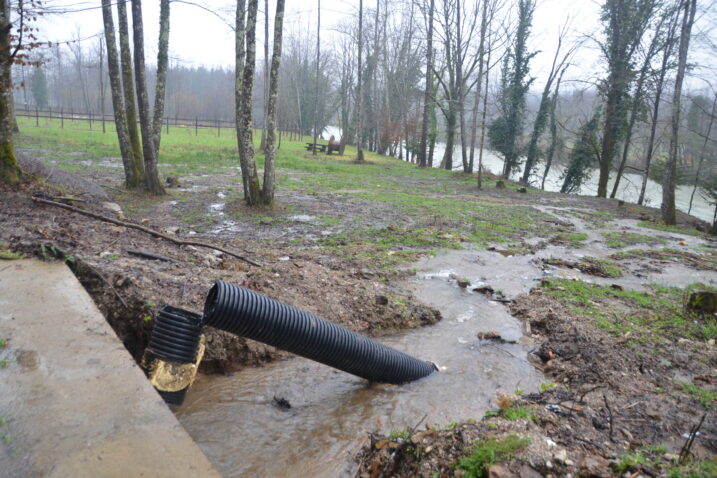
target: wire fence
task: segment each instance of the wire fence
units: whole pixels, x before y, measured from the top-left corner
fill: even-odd
[[[23,106],[15,105],[15,116],[34,120],[35,127],[58,127],[82,131],[115,132],[114,114],[78,113],[61,109],[30,109]],[[197,136],[210,134],[219,137],[236,135],[236,125],[235,121],[199,118],[185,118],[166,116],[163,121],[163,133],[169,135],[173,129],[179,129],[191,135]],[[284,139],[290,141],[302,141],[306,136],[295,130],[283,130],[278,130],[279,140]]]

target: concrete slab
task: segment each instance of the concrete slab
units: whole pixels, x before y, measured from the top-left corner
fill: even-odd
[[[49,477],[214,477],[219,475],[182,427],[139,369],[82,286],[64,264],[24,260],[20,261],[0,261],[0,474],[4,477],[36,476]]]

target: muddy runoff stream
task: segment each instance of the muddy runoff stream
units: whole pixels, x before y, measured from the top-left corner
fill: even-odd
[[[400,286],[409,289],[423,302],[441,311],[444,319],[435,325],[383,338],[382,342],[422,359],[434,361],[441,371],[414,383],[401,386],[373,385],[359,378],[298,357],[259,368],[245,369],[231,376],[202,376],[191,389],[183,406],[176,412],[179,420],[220,472],[226,476],[352,476],[353,456],[369,431],[380,430],[386,432],[409,429],[421,422],[444,426],[451,422],[482,417],[485,411],[495,408],[496,392],[512,393],[517,389],[536,391],[543,378],[525,359],[532,345],[522,335],[519,322],[510,315],[504,305],[468,288],[462,289],[451,276],[471,279],[474,288],[488,272],[474,251],[455,251],[422,261],[416,265],[416,277]],[[500,285],[507,296],[527,291],[535,278],[517,277]],[[476,337],[478,332],[498,332],[507,342],[481,340]],[[277,399],[289,401],[291,408],[278,406]]]

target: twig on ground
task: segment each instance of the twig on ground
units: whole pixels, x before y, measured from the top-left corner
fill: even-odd
[[[698,424],[692,427],[690,432],[685,443],[682,448],[679,455],[679,464],[684,464],[687,459],[688,458],[695,439],[706,417],[707,413],[704,413],[701,418]]]
[[[610,425],[609,432],[609,439],[613,442],[615,441],[613,437],[614,425],[614,417],[605,392],[602,393],[604,394],[602,394],[606,408],[609,414],[609,421]]]
[[[378,476],[378,478],[383,477],[391,464],[393,464],[395,458],[398,452],[408,445],[410,442],[410,438],[414,433],[415,431],[427,417],[429,415],[425,414],[421,419],[415,426],[408,430],[408,437],[393,451],[388,460],[386,464],[381,472]]]
[[[588,394],[599,389],[606,388],[606,385],[599,385],[594,387],[593,387],[582,393],[579,399],[579,403],[584,403],[584,397]]]
[[[138,230],[146,233],[154,237],[161,238],[178,245],[192,246],[213,249],[224,253],[234,257],[256,267],[261,267],[261,265],[243,256],[224,248],[209,244],[195,241],[187,241],[175,238],[146,227],[132,223],[115,219],[105,216],[80,209],[66,204],[53,201],[34,196],[33,201],[62,208],[68,210],[96,219],[117,225]]]

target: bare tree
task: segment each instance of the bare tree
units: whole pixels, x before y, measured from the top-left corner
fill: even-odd
[[[356,99],[357,105],[356,109],[357,125],[356,129],[357,157],[358,162],[364,162],[363,141],[362,116],[363,115],[362,100],[362,65],[363,35],[363,0],[359,0],[359,17],[358,40],[358,49],[357,84],[357,92]]]
[[[116,130],[125,174],[125,184],[127,188],[132,189],[139,187],[143,178],[143,169],[132,153],[127,125],[126,111],[120,76],[120,69],[111,5],[111,0],[102,0],[102,10],[104,25],[104,32],[106,44],[111,96],[113,107]]]
[[[317,0],[318,4],[317,9],[317,25],[316,48],[316,77],[314,111],[313,143],[313,148],[312,153],[315,157],[317,153],[318,122],[319,110],[319,98],[320,92],[319,88],[320,68],[320,32],[321,10],[321,4],[320,0]]]
[[[152,127],[152,135],[153,143],[156,155],[158,156],[160,149],[161,131],[164,111],[166,83],[168,64],[168,51],[170,19],[170,4],[169,0],[160,0],[160,21],[157,63],[155,91],[155,98]]]
[[[146,81],[144,50],[144,34],[141,4],[141,0],[132,0],[133,37],[134,49],[135,79],[142,136],[142,144],[145,170],[144,179],[144,188],[146,192],[155,195],[163,195],[165,191],[159,178],[157,152],[154,147],[152,127],[152,119],[150,115]]]
[[[427,53],[423,111],[422,124],[419,154],[419,167],[427,167],[427,147],[428,131],[430,116],[433,87],[433,24],[435,5],[435,0],[430,0],[430,4],[428,8],[428,19],[426,27],[427,32],[426,55]]]
[[[638,203],[641,206],[644,202],[649,175],[655,147],[660,108],[666,78],[667,74],[670,69],[670,63],[674,50],[679,17],[679,8],[674,10],[672,18],[664,40],[664,45],[662,49],[662,58],[661,65],[658,71],[655,87],[655,95],[651,119],[650,135],[648,140],[643,173],[643,178]]]
[[[682,13],[682,22],[679,47],[678,48],[678,64],[674,88],[671,121],[671,133],[668,160],[662,186],[662,203],[661,207],[662,219],[667,225],[674,225],[676,221],[675,196],[676,174],[681,107],[682,91],[687,65],[687,60],[692,29],[697,8],[697,0],[683,0],[680,6]]]
[[[558,43],[552,63],[550,72],[543,91],[533,127],[533,129],[528,147],[526,160],[522,178],[523,183],[528,184],[530,177],[533,172],[538,160],[538,142],[547,124],[549,117],[550,103],[551,105],[550,97],[553,83],[556,79],[564,70],[566,65],[577,49],[578,44],[573,45],[561,58],[561,52],[566,35],[568,31],[569,23],[568,21],[560,31],[558,37]]]
[[[120,56],[122,72],[122,84],[124,92],[124,102],[126,110],[126,116],[128,133],[130,141],[130,148],[133,160],[141,164],[142,173],[144,176],[144,164],[142,161],[143,155],[140,136],[137,119],[135,88],[132,56],[130,48],[128,20],[126,6],[126,0],[117,0],[119,32]]]
[[[270,204],[273,202],[275,186],[275,176],[274,167],[276,152],[276,105],[278,90],[279,72],[281,57],[283,29],[284,5],[284,0],[277,0],[276,11],[274,22],[274,30],[273,49],[269,82],[269,92],[267,110],[267,140],[263,183],[262,200],[264,204]]]
[[[244,63],[241,81],[237,80],[239,93],[237,108],[237,135],[240,163],[244,188],[244,196],[248,206],[254,206],[260,203],[261,192],[257,172],[254,156],[254,150],[252,142],[252,97],[255,65],[256,27],[258,0],[249,0],[246,21],[246,49],[245,58],[241,54]],[[239,36],[243,31],[243,0],[238,0],[237,5],[237,20],[236,35]],[[240,74],[239,66],[240,60],[240,55],[243,51],[243,45],[237,37],[237,75]]]

